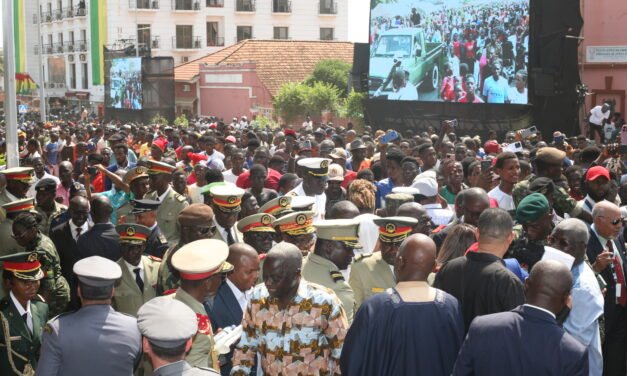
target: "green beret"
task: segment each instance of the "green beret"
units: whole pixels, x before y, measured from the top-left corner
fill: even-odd
[[[524,224],[536,221],[549,212],[550,208],[549,203],[545,196],[539,193],[532,193],[521,200],[516,210],[516,219],[520,224]]]

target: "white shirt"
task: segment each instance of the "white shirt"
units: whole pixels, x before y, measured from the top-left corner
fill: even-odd
[[[232,169],[230,169],[223,172],[224,181],[230,183],[235,184],[237,179],[239,175],[235,175],[232,171]],[[245,171],[244,169],[242,172]]]
[[[198,187],[197,183],[192,183],[194,184],[188,185],[188,194],[192,201],[192,203],[204,203],[204,199],[202,194],[201,193],[201,188],[203,187]]]
[[[219,224],[215,218],[214,219],[214,223],[217,229],[226,243],[227,241],[228,235],[226,229]],[[234,231],[235,227],[234,225],[231,229],[231,233],[233,238],[235,242],[239,242],[241,240],[237,238],[237,233],[238,232]]]
[[[60,183],[60,181],[57,177],[46,172],[45,171],[43,175],[41,178],[37,178],[37,176],[33,174],[33,179],[30,187],[27,192],[26,196],[30,198],[35,198],[36,194],[35,187],[38,182],[44,179],[53,179],[56,183],[57,187]]]
[[[523,92],[521,94],[516,87],[510,87],[508,90],[508,97],[509,99],[511,104],[527,104],[528,102],[528,92],[527,88],[524,88]]]
[[[602,111],[602,105],[598,105],[596,106],[590,110],[590,115],[589,122],[598,125],[602,125],[603,121],[604,120],[608,119],[610,115],[610,111],[609,110],[604,113]]]
[[[373,214],[367,213],[355,217],[355,220],[359,222],[359,232],[358,230],[359,241],[363,248],[354,250],[356,256],[357,255],[363,253],[369,253],[373,252],[378,240],[378,236],[379,232],[378,226],[372,220],[380,217]]]
[[[168,188],[162,195],[158,196],[158,200],[159,202],[163,202],[164,198],[165,199],[169,192],[172,188],[170,185]]]
[[[133,271],[139,267],[140,271],[139,275],[143,282],[145,282],[144,271],[144,266],[141,258],[139,264],[135,266],[129,263],[125,260],[123,258],[123,261],[133,277],[135,277],[135,272]]]
[[[312,210],[316,212],[315,213],[313,219],[314,223],[318,222],[324,219],[325,214],[326,200],[326,193],[321,193],[323,194],[313,196],[315,200],[315,202]],[[305,193],[302,181],[297,187],[287,193],[286,195],[297,196],[306,196],[308,195]]]
[[[443,225],[447,225],[450,221],[454,214],[454,212],[449,209],[443,209],[440,203],[433,204],[426,204],[422,206],[427,210],[428,215],[432,218],[433,223],[438,226]]]
[[[78,227],[72,222],[74,221],[70,219],[69,224],[71,232],[71,234],[75,242],[76,242],[79,235],[78,235],[76,230]],[[80,228],[82,229],[80,233],[80,235],[84,234],[85,233],[89,230],[89,225],[87,220]]]
[[[501,190],[499,185],[488,192],[488,196],[493,199],[497,201],[499,208],[503,209],[507,211],[516,210],[514,203],[512,195],[506,193]]]
[[[418,93],[416,88],[412,84],[408,83],[405,87],[401,88],[397,91],[392,91],[388,96],[388,100],[418,100]]]
[[[245,312],[248,304],[250,300],[251,296],[252,289],[249,290],[245,292],[243,292],[232,283],[228,277],[226,280],[227,284],[233,293],[236,299],[242,310],[242,312]]]
[[[10,295],[12,300],[17,310],[19,315],[22,316],[26,313],[27,315],[26,323],[28,328],[31,333],[33,332],[33,320],[31,311],[30,306],[30,301],[27,302],[27,306],[26,311],[24,308],[14,295],[12,291],[11,290]]]

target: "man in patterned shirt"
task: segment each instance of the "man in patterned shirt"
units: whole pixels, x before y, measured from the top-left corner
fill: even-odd
[[[302,256],[298,248],[293,244],[282,242],[271,249],[267,254],[263,268],[264,283],[256,286],[253,291],[242,322],[243,334],[235,350],[231,375],[248,375],[259,352],[260,366],[264,373],[269,375],[288,374],[340,375],[339,360],[348,325],[344,311],[338,298],[331,290],[301,279]]]

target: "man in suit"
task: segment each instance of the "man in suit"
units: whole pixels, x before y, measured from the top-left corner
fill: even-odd
[[[237,242],[243,242],[243,235],[238,231],[236,224],[238,214],[241,210],[242,195],[243,197],[245,190],[227,185],[217,185],[211,187],[209,191],[211,198],[211,206],[215,215],[214,222],[216,226],[216,230],[213,239],[217,239],[226,242],[229,246]]]
[[[77,280],[73,272],[73,267],[77,260],[79,254],[77,240],[81,234],[86,233],[89,229],[88,221],[90,210],[89,202],[85,197],[77,196],[71,199],[68,211],[71,219],[51,229],[50,236],[59,254],[61,269],[62,274],[69,283],[71,295],[71,305],[78,309],[78,301],[76,293]]]
[[[176,245],[180,238],[180,227],[177,221],[178,215],[185,207],[189,206],[185,196],[179,194],[171,187],[172,174],[176,167],[162,162],[152,160],[148,161],[149,167],[148,173],[150,176],[150,186],[153,191],[144,198],[158,201],[161,203],[157,212],[157,222],[167,241],[170,246]]]
[[[477,317],[472,323],[455,364],[452,375],[457,376],[470,375],[495,376],[506,375],[514,376],[547,374],[554,375],[588,376],[588,361],[587,348],[562,329],[556,321],[556,316],[564,311],[570,303],[570,292],[572,285],[572,277],[569,269],[558,261],[546,260],[536,264],[526,282],[526,298],[528,303],[509,311]]]
[[[396,255],[401,244],[409,235],[418,222],[418,219],[407,217],[389,217],[385,218],[377,218],[372,221],[379,227],[379,240],[381,244],[381,251],[372,253],[364,254],[356,257],[352,265],[349,280],[349,284],[354,293],[355,305],[355,312],[366,299],[373,295],[394,287],[396,283],[393,271],[393,267]]]
[[[48,313],[48,307],[37,293],[40,281],[44,277],[37,253],[23,252],[5,256],[0,258],[4,270],[2,279],[8,288],[9,295],[0,300],[0,357],[0,374],[8,376],[19,376],[27,373],[29,369],[33,370],[37,368],[37,361],[39,357],[43,327],[46,322]]]
[[[221,329],[234,325],[237,326],[241,324],[245,309],[250,299],[250,295],[258,277],[260,269],[260,262],[256,250],[247,244],[241,243],[236,243],[229,247],[229,255],[226,261],[233,265],[233,272],[229,274],[221,285],[213,301],[209,301],[205,302],[205,307],[210,318],[214,333]],[[232,367],[232,351],[221,360],[221,375],[228,376]]]
[[[101,195],[97,195],[92,199],[91,206],[91,213],[94,225],[91,229],[79,236],[77,241],[78,253],[78,260],[92,256],[101,256],[115,262],[120,258],[119,236],[110,220],[113,208],[109,199]]]
[[[607,284],[604,307],[605,329],[605,340],[603,344],[604,375],[626,375],[627,327],[627,291],[625,281],[625,243],[621,233],[622,225],[622,220],[619,207],[607,201],[601,201],[595,205],[592,211],[593,223],[590,228],[590,235],[586,252],[589,260],[595,273],[599,273]]]
[[[116,226],[116,230],[120,237],[121,257],[117,262],[122,270],[122,277],[116,287],[113,299],[113,304],[117,311],[131,315],[136,316],[140,307],[149,300],[156,296],[156,287],[158,279],[158,272],[161,261],[153,256],[143,256],[146,245],[146,241],[150,233],[150,229],[144,226],[136,224],[124,224]]]
[[[134,215],[135,219],[134,222],[143,226],[148,227],[151,231],[145,246],[144,253],[161,259],[169,247],[167,240],[161,231],[157,222],[157,211],[160,205],[160,201],[150,200],[135,200],[131,202],[133,207],[129,214]]]
[[[456,258],[444,264],[436,275],[434,287],[441,289],[457,298],[463,310],[465,329],[469,327],[473,319],[477,316],[493,313],[508,311],[524,303],[523,285],[520,279],[506,268],[502,259],[514,237],[513,229],[513,222],[508,212],[502,209],[487,209],[480,215],[478,223],[478,252],[470,252],[465,256]],[[538,205],[548,206],[547,199],[538,192],[527,197],[533,196]]]
[[[73,269],[79,280],[78,293],[82,306],[78,311],[60,315],[49,321],[44,328],[41,355],[39,360],[37,376],[46,376],[111,375],[130,376],[140,359],[141,351],[141,335],[137,327],[137,322],[134,317],[116,312],[111,306],[115,281],[123,275],[119,265],[112,261],[99,256],[92,256],[76,262]]]

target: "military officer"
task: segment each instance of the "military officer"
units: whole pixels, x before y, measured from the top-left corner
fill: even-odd
[[[40,351],[42,331],[48,315],[48,307],[37,293],[43,274],[37,253],[26,252],[9,255],[0,258],[4,270],[2,279],[9,291],[9,295],[0,301],[0,374],[8,376],[32,375],[31,371],[36,369]]]
[[[178,244],[166,251],[161,264],[159,272],[158,295],[174,291],[179,285],[179,279],[177,274],[172,273],[173,269],[171,262],[171,257],[183,246],[197,240],[211,238],[214,234],[215,230],[213,210],[208,205],[198,203],[188,206],[179,213],[178,220],[181,230],[181,237]]]
[[[41,217],[41,221],[39,226],[41,231],[44,235],[48,236],[52,219],[60,215],[68,209],[66,206],[55,201],[57,184],[53,179],[46,178],[37,182],[35,186],[36,200],[37,205],[35,209]]]
[[[404,239],[406,239],[418,222],[417,219],[409,217],[388,217],[372,219],[379,228],[379,240],[381,244],[381,252],[368,253],[357,256],[352,265],[349,280],[349,284],[353,290],[355,298],[356,308],[357,310],[366,298],[383,291],[396,285],[393,269],[394,261],[400,245]]]
[[[178,243],[180,236],[180,228],[177,221],[178,215],[185,207],[189,206],[185,196],[179,194],[171,187],[172,173],[175,167],[165,163],[152,160],[148,161],[149,167],[148,173],[150,176],[150,186],[153,191],[145,197],[152,200],[157,200],[161,203],[157,211],[157,222],[160,228],[167,240],[169,245],[173,246]]]
[[[33,179],[34,169],[30,167],[15,167],[0,171],[0,173],[4,175],[6,180],[6,187],[0,194],[0,206],[17,200],[26,198],[26,195],[32,183]]]
[[[129,201],[117,209],[116,213],[118,219],[118,223],[134,223],[134,216],[129,214],[132,209],[131,200],[138,200],[143,199],[146,194],[150,191],[150,178],[148,174],[148,168],[143,166],[138,166],[129,170],[123,179],[123,183],[129,186]]]
[[[315,211],[314,208],[315,203],[316,203],[314,198],[309,196],[293,196],[291,203],[291,212],[311,211]]]
[[[296,245],[300,250],[304,257],[311,252],[315,243],[315,229],[313,226],[313,218],[316,212],[310,211],[306,211],[304,212],[295,212],[284,216],[274,222],[275,229],[278,230],[280,236],[280,240]]]
[[[121,257],[117,262],[122,270],[122,277],[116,285],[114,293],[113,302],[115,309],[120,312],[135,316],[141,305],[156,296],[156,287],[158,279],[158,272],[160,264],[160,259],[150,256],[143,255],[150,232],[150,228],[137,224],[124,224],[116,226],[116,230],[120,236]]]
[[[228,254],[228,247],[225,242],[215,239],[204,239],[189,243],[180,248],[172,257],[172,265],[180,277],[180,286],[173,295],[173,298],[183,302],[196,313],[198,328],[190,350],[186,357],[186,361],[193,366],[208,367],[219,367],[217,356],[214,346],[213,334],[210,321],[203,304],[207,300],[215,296],[226,273],[233,270],[233,266],[226,261]]]
[[[317,236],[314,252],[307,255],[303,263],[302,276],[308,281],[322,285],[333,290],[340,300],[350,324],[353,320],[355,301],[353,291],[345,279],[341,271],[347,270],[352,261],[355,248],[362,248],[358,242],[359,234],[359,222],[354,220],[337,219],[333,220],[323,220],[314,225]]]
[[[273,245],[274,236],[276,232],[273,226],[275,219],[272,215],[263,213],[257,213],[249,216],[239,221],[236,228],[243,234],[243,241],[254,248],[260,256],[266,254]]]
[[[200,194],[202,195],[203,199],[203,203],[210,206],[212,205],[212,197],[210,193],[210,191],[213,187],[227,185],[227,183],[220,181],[221,182],[216,182],[203,186],[200,190]]]
[[[238,214],[241,210],[241,199],[245,192],[244,190],[236,187],[225,185],[219,185],[211,188],[209,192],[211,196],[211,205],[215,216],[214,221],[216,228],[213,238],[224,241],[229,245],[242,241],[242,235],[237,229],[236,223]]]
[[[281,196],[283,197],[278,197],[269,201],[265,204],[261,206],[258,212],[272,215],[273,217],[277,219],[288,213],[292,211],[291,203],[293,198],[292,196]]]
[[[18,244],[13,235],[12,229],[13,221],[20,213],[27,212],[35,212],[35,202],[33,198],[27,198],[23,199],[20,199],[7,204],[2,205],[2,211],[6,214],[6,219],[0,223],[0,248],[0,256],[8,255],[8,254],[16,252],[24,252],[24,248]]]
[[[324,219],[326,203],[326,197],[325,190],[328,177],[328,167],[332,160],[324,158],[301,158],[297,163],[302,172],[303,181],[295,188],[285,195],[298,196],[308,196],[314,198],[315,203],[314,212],[315,210],[314,222]]]
[[[13,222],[12,227],[13,236],[19,245],[25,248],[26,252],[41,252],[40,260],[44,274],[39,291],[48,304],[50,317],[53,317],[65,310],[70,299],[70,291],[68,282],[62,275],[59,256],[52,240],[39,231],[37,220],[34,213],[30,212],[22,212],[16,216]]]
[[[168,297],[158,297],[148,302],[141,307],[138,313],[137,325],[143,337],[143,351],[155,369],[153,376],[179,375],[186,376],[219,375],[215,370],[207,368],[195,368],[185,361],[185,354],[192,345],[192,337],[198,332],[197,317],[194,311],[182,302]]]
[[[160,202],[153,200],[135,200],[131,202],[133,207],[129,214],[134,216],[134,223],[136,223],[148,227],[151,231],[146,243],[144,253],[161,259],[169,247],[167,240],[161,231],[157,222],[157,212]]]
[[[117,263],[99,256],[90,256],[75,263],[73,270],[78,278],[78,293],[82,306],[78,311],[57,316],[48,322],[44,328],[41,355],[38,366],[37,376],[108,376],[112,375],[131,376],[140,359],[141,351],[141,338],[135,317],[117,312],[111,306],[114,284],[122,275],[122,270]]]

